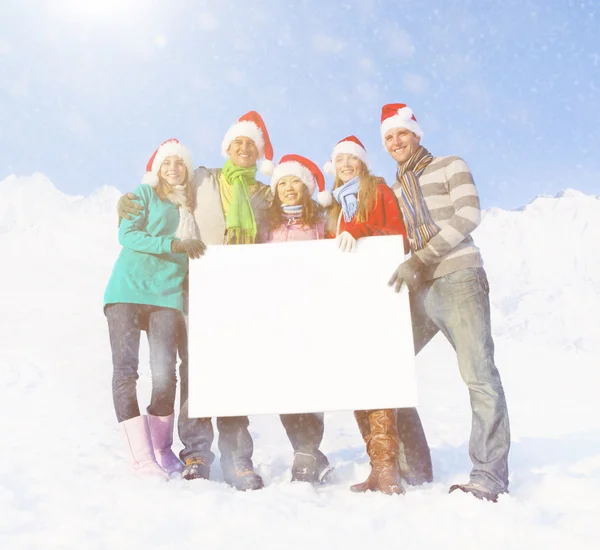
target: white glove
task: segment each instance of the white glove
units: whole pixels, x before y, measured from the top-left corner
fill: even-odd
[[[345,252],[355,252],[357,243],[356,239],[352,235],[346,231],[337,236],[337,244],[340,251]]]

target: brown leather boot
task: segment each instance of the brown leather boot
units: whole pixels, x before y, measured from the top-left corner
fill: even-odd
[[[367,451],[371,460],[371,473],[365,482],[354,485],[350,488],[353,492],[378,491],[388,494],[403,494],[404,490],[401,484],[400,471],[398,462],[399,448],[399,438],[396,423],[395,411],[390,409],[385,410],[363,411],[356,411],[355,416],[357,420],[367,447]],[[368,418],[369,432],[366,432],[365,414]]]

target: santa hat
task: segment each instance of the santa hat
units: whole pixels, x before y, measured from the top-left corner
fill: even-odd
[[[158,175],[162,164],[167,157],[172,156],[180,157],[184,162],[187,169],[188,180],[192,180],[194,173],[194,168],[190,151],[177,140],[173,138],[166,141],[158,147],[148,161],[146,168],[146,174],[142,177],[142,182],[156,188],[159,182]]]
[[[250,111],[239,118],[237,122],[232,125],[227,132],[222,142],[222,155],[227,158],[229,156],[227,152],[232,141],[239,137],[246,137],[253,140],[259,152],[259,158],[265,158],[260,167],[262,172],[266,175],[271,175],[274,169],[273,158],[273,150],[267,129],[261,116],[255,111]]]
[[[422,138],[424,134],[411,109],[404,104],[399,103],[383,105],[381,119],[381,124],[380,128],[382,140],[385,145],[385,136],[388,131],[395,128],[404,128],[412,132],[419,137]]]
[[[299,155],[291,154],[283,156],[278,164],[274,169],[271,181],[271,189],[275,195],[277,186],[280,179],[286,176],[296,176],[305,184],[309,191],[311,197],[318,188],[317,200],[321,205],[326,207],[332,204],[332,196],[331,192],[325,190],[325,182],[324,177],[321,171],[313,162],[306,158]]]
[[[355,156],[358,158],[368,167],[368,159],[365,147],[359,139],[355,136],[351,135],[338,142],[334,148],[330,159],[323,167],[324,172],[332,175],[336,173],[335,164],[336,157],[341,154],[350,154]]]

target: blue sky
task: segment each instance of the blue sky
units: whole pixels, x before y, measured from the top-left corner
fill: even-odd
[[[313,0],[194,1],[190,0],[3,0],[0,30],[0,177],[45,172],[59,189],[69,194],[88,194],[101,185],[113,185],[122,190],[133,189],[140,181],[147,159],[160,142],[175,136],[191,148],[196,165],[221,166],[220,144],[225,131],[240,115],[254,108],[266,121],[278,160],[285,153],[303,154],[323,166],[337,140],[355,133],[367,147],[374,172],[393,181],[395,164],[383,149],[379,135],[381,105],[391,102],[405,102],[413,109],[425,133],[423,144],[435,155],[457,154],[465,159],[473,171],[484,207],[515,208],[544,192],[553,194],[567,187],[600,195],[600,0],[453,1]]]

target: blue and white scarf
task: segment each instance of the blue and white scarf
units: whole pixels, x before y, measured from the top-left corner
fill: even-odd
[[[298,216],[302,214],[303,206],[302,204],[293,206],[286,205],[282,205],[282,210],[285,214]]]
[[[289,226],[296,223],[302,217],[303,209],[303,204],[292,206],[282,205],[282,222]]]
[[[357,176],[343,185],[333,191],[333,195],[336,201],[341,205],[344,218],[346,223],[350,222],[354,217],[356,215],[358,203],[358,195],[360,187],[359,177]]]

